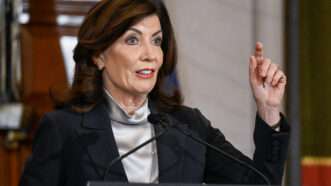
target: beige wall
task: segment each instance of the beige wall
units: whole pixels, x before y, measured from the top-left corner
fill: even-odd
[[[266,47],[266,54],[276,61],[281,64],[283,60],[283,53],[282,48],[283,42],[282,1],[278,0],[242,0],[238,1],[230,0],[165,0],[169,10],[175,28],[179,49],[179,58],[178,73],[181,87],[185,97],[185,104],[193,107],[197,107],[210,119],[214,126],[219,128],[233,144],[246,154],[251,156],[254,150],[252,138],[253,128],[253,122],[255,115],[255,108],[248,81],[248,60],[254,48],[254,44],[256,40],[262,41]]]

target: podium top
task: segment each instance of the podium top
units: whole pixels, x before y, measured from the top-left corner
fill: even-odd
[[[148,184],[146,183],[129,183],[111,182],[92,181],[87,183],[87,186],[208,186],[206,185],[211,186],[268,186],[266,185],[255,185],[237,184],[205,184],[203,183],[199,184],[181,183],[161,183],[157,184],[153,183]]]

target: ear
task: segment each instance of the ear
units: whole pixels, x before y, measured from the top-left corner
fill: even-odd
[[[99,70],[103,70],[103,69],[105,65],[104,58],[102,54],[98,54],[100,55],[94,56],[92,57],[93,63],[97,66]]]

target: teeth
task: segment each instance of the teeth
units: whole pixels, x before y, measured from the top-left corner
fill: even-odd
[[[153,72],[150,70],[141,70],[143,71],[139,71],[139,73],[147,75],[147,74],[151,74]]]

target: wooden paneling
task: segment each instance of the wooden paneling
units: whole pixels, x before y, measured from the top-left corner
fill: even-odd
[[[25,105],[33,110],[36,116],[30,123],[29,138],[20,144],[18,148],[14,149],[5,148],[6,131],[0,131],[0,186],[14,186],[18,185],[20,176],[27,158],[31,153],[31,143],[35,130],[38,126],[38,122],[44,113],[53,110],[53,105],[51,100],[49,94],[51,88],[56,89],[59,87],[67,87],[68,82],[66,76],[64,63],[59,40],[62,33],[73,35],[78,31],[76,27],[70,27],[59,28],[56,21],[59,7],[64,7],[63,3],[61,6],[54,0],[29,0],[26,11],[30,14],[30,19],[28,23],[21,26],[21,34],[22,74],[22,99]],[[61,8],[63,12],[70,11],[70,5],[73,3],[65,2],[67,8]],[[87,11],[83,8],[84,12]]]
[[[55,3],[55,9],[57,13],[58,14],[77,15],[86,15],[86,14],[91,7],[96,4],[99,0],[56,0]],[[30,5],[28,0],[23,0],[23,11],[27,13],[30,6]],[[36,0],[38,1],[40,0]]]
[[[67,81],[64,66],[59,40],[59,35],[56,26],[40,25],[31,25],[24,25],[22,28],[22,48],[25,48],[22,52],[23,68],[23,79],[24,101],[35,108],[39,117],[45,112],[52,110],[52,104],[49,95],[50,88],[58,87],[64,87],[67,85]]]
[[[44,1],[34,0],[30,0],[29,3],[30,20],[28,24],[22,25],[21,29],[23,80],[23,99],[25,103],[33,107],[39,119],[45,112],[52,110],[52,103],[49,96],[50,89],[56,87],[63,87],[67,86],[67,80],[60,45],[59,37],[60,37],[56,21],[55,1],[53,0]]]
[[[30,154],[31,152],[31,145],[27,144],[22,145],[17,149],[10,149],[4,148],[3,143],[4,145],[5,137],[6,135],[4,131],[0,131],[0,145],[1,143],[0,152],[0,186],[17,186],[18,184],[21,171],[24,165],[25,161]]]

